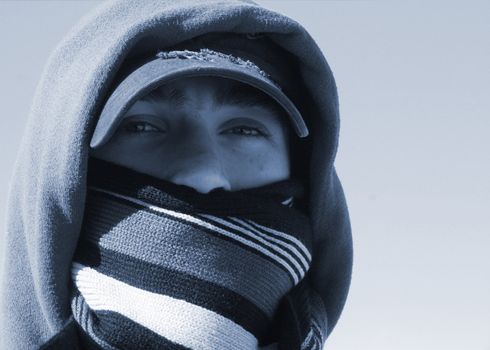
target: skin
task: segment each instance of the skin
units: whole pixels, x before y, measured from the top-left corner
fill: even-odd
[[[173,183],[190,187],[201,193],[206,193],[219,188],[229,191],[253,188],[290,178],[290,164],[288,148],[288,133],[284,128],[283,116],[259,105],[247,106],[214,103],[212,97],[221,86],[231,83],[228,79],[212,77],[194,77],[172,81],[160,89],[180,88],[186,97],[185,103],[180,104],[172,103],[169,98],[155,101],[137,100],[121,120],[116,131],[108,142],[91,151],[91,156],[110,161]]]

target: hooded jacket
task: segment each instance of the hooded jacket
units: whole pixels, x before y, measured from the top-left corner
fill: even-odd
[[[310,130],[309,143],[305,148],[308,213],[313,229],[314,248],[312,266],[308,273],[311,287],[322,299],[328,320],[324,333],[328,336],[332,332],[345,303],[350,283],[352,264],[352,245],[350,223],[343,191],[334,167],[339,131],[339,115],[337,89],[332,73],[321,51],[307,31],[296,21],[246,0],[177,1],[153,0],[117,0],[103,3],[79,22],[58,45],[49,58],[36,91],[14,169],[9,192],[6,226],[2,231],[0,302],[0,349],[28,349],[49,348],[71,330],[73,322],[69,301],[70,266],[77,245],[84,212],[89,145],[97,120],[117,73],[127,60],[160,49],[177,45],[181,42],[206,33],[233,33],[265,36],[290,53],[297,63],[295,67],[304,87],[302,113]],[[71,346],[65,335],[63,348],[76,347],[75,334]]]

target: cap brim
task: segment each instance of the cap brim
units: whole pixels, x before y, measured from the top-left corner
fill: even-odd
[[[238,64],[218,56],[210,60],[202,60],[186,58],[157,58],[139,67],[120,83],[108,99],[101,113],[89,146],[95,148],[102,145],[108,141],[117,128],[121,118],[136,101],[161,85],[175,79],[187,77],[204,76],[214,76],[232,79],[251,85],[267,94],[283,107],[292,122],[293,128],[299,137],[308,137],[308,130],[300,113],[290,99],[272,82],[259,72],[244,65]]]

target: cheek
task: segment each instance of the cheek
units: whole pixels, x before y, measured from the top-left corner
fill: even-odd
[[[277,149],[268,144],[268,147],[241,147],[235,146],[223,149],[223,166],[231,180],[236,183],[246,183],[252,185],[259,185],[281,180],[289,177],[289,162],[287,150]]]
[[[162,152],[158,143],[151,139],[137,138],[131,138],[122,136],[116,134],[110,141],[98,149],[90,151],[90,155],[99,158],[121,165],[126,166],[132,169],[158,177],[165,178],[167,167],[161,166],[168,163],[168,159],[164,155],[171,155],[167,152]]]
[[[264,147],[258,147],[255,145],[232,145],[234,146],[222,147],[222,152],[225,156],[223,158],[224,162],[229,165],[234,167],[243,168],[245,167],[256,170],[256,169],[265,170],[269,151]]]

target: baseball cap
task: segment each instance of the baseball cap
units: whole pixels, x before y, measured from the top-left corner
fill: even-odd
[[[236,54],[222,52],[202,47],[193,49],[161,51],[139,66],[123,79],[115,88],[107,100],[102,110],[90,143],[93,149],[106,143],[115,132],[123,116],[136,101],[160,86],[176,79],[201,76],[213,76],[231,79],[250,85],[264,92],[280,105],[285,111],[291,122],[293,129],[300,138],[308,136],[308,129],[298,109],[288,96],[284,93],[280,85],[269,73],[265,71],[254,62],[250,60],[250,53],[246,60]]]

